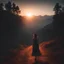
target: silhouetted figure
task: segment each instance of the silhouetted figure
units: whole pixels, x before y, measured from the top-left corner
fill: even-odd
[[[7,11],[11,12],[12,8],[12,5],[10,1],[4,5],[6,6],[5,7]]]
[[[3,11],[4,10],[3,5],[4,7],[3,3],[0,3],[0,11]]]
[[[39,49],[38,38],[36,34],[33,34],[33,47],[32,56],[35,56],[35,63],[33,64],[37,64],[38,63],[37,58],[39,56],[41,56],[40,50]]]
[[[36,34],[34,34],[33,37],[33,47],[32,56],[40,56],[41,54],[39,49],[38,38]]]
[[[55,7],[54,8],[55,13],[56,15],[60,13],[61,9],[60,10],[61,7],[59,3],[56,3]]]

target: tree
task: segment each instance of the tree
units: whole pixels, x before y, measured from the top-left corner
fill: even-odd
[[[3,5],[4,7],[3,3],[0,3],[0,11],[3,11],[4,10]]]
[[[10,1],[4,5],[6,6],[5,7],[7,11],[11,12],[12,8],[12,5]]]
[[[16,6],[16,13],[19,14],[20,12],[19,6]]]
[[[16,4],[14,2],[12,5],[12,9],[13,13],[17,12],[15,11],[16,7]]]
[[[13,3],[12,8],[13,13],[18,14],[20,13],[20,9],[18,5],[17,7],[15,3]]]
[[[57,2],[54,8],[55,14],[59,14],[61,10],[60,7],[61,9],[61,5],[58,3]]]

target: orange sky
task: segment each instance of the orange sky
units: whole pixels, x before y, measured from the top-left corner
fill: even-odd
[[[45,4],[41,5],[36,5],[38,4],[34,5],[36,4],[31,5],[33,4],[30,4],[26,5],[28,4],[24,5],[23,4],[21,5],[22,4],[19,5],[21,10],[21,15],[24,16],[28,13],[32,13],[31,14],[36,16],[40,15],[44,16],[45,15],[53,15],[54,14],[53,7],[54,6],[46,5],[47,4],[43,5]]]
[[[19,5],[19,6],[21,10],[21,15],[24,16],[28,13],[32,13],[31,14],[36,16],[40,15],[44,16],[45,15],[53,15],[54,13],[53,9],[55,5],[57,2],[61,4],[59,5],[64,5],[64,0],[1,0],[0,2],[3,2],[4,3],[9,1],[14,2],[18,5]]]

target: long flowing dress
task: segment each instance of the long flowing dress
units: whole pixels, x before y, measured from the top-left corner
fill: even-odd
[[[39,48],[38,39],[36,34],[34,34],[33,37],[33,45],[32,52],[32,56],[41,56],[41,54]]]

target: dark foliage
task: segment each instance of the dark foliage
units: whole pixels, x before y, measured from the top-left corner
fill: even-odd
[[[15,6],[17,5],[14,3],[12,5],[12,12],[16,14],[19,14],[21,12],[19,6]]]
[[[3,5],[3,3],[0,3],[0,11],[3,11],[4,10]]]
[[[56,8],[55,12],[56,14],[53,16],[53,27],[54,27],[54,32],[56,36],[64,36],[64,10],[63,9],[64,7],[61,8],[61,9],[60,8],[57,10],[58,6]],[[61,10],[61,11],[60,10]],[[60,11],[60,12],[59,12]]]
[[[61,11],[60,7],[61,9],[61,5],[58,3],[57,2],[54,8],[55,14],[59,14]]]
[[[5,4],[5,6],[2,4],[4,3],[0,3],[0,55],[6,55],[10,54],[8,53],[10,49],[13,49],[17,47],[21,41],[20,38],[21,40],[21,33],[23,24],[22,19],[23,18],[18,15],[14,15],[16,14],[12,13],[12,4],[9,0],[9,2]],[[5,8],[6,10],[3,9]],[[19,10],[18,8],[17,10]],[[17,12],[17,14],[18,14],[18,13]]]
[[[53,18],[53,22],[50,24],[49,24],[37,32],[39,35],[41,43],[43,41],[47,41],[52,40],[58,37],[64,37],[64,7],[63,7],[58,3],[57,2],[55,6],[54,9],[55,7],[54,13],[55,11],[55,16],[54,14],[52,20]],[[60,6],[60,7],[59,8],[59,6]],[[58,7],[58,8],[57,9],[57,7]]]
[[[21,44],[24,44],[26,42],[26,44],[30,41],[28,39],[29,39],[29,35],[28,34],[26,34],[26,32],[23,31],[23,17],[18,15],[19,7],[18,6],[16,6],[17,7],[17,10],[15,9],[15,11],[14,12],[12,12],[12,8],[11,8],[11,2],[8,2],[7,5],[8,7],[6,7],[6,10],[4,10],[4,6],[3,6],[3,3],[0,4],[0,64],[8,63],[8,64],[12,64],[13,62],[11,62],[11,60],[17,54],[13,52],[11,50],[15,50],[16,48],[18,48],[19,45]],[[9,3],[10,3],[10,4]],[[9,5],[9,6],[8,5]],[[17,12],[16,11],[17,11]],[[28,37],[27,36],[28,36]]]
[[[10,1],[4,5],[2,4],[4,3],[0,3],[0,11],[4,11],[5,10],[12,13],[17,14],[17,15],[21,12],[19,6],[14,3],[12,4]]]
[[[6,11],[1,11],[0,14],[0,50],[1,50],[0,54],[4,54],[4,52],[5,52],[12,48],[12,49],[15,48],[17,48],[15,47],[19,45],[18,44],[20,41],[21,35],[22,21],[20,16],[18,16]],[[7,54],[6,52],[5,54]]]
[[[5,7],[7,11],[11,12],[12,8],[12,5],[10,1],[4,5],[6,6]]]

